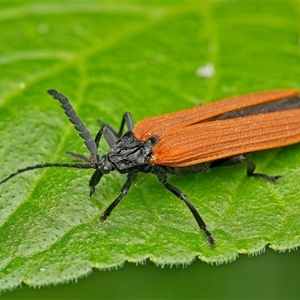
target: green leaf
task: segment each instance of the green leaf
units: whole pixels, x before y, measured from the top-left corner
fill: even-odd
[[[292,3],[148,3],[32,3],[1,4],[0,11],[1,32],[0,57],[1,78],[0,85],[0,155],[2,159],[0,179],[20,168],[44,162],[69,162],[73,160],[65,154],[67,150],[86,154],[87,150],[57,103],[46,94],[46,89],[55,88],[68,96],[73,106],[93,135],[99,130],[98,118],[118,128],[123,112],[130,111],[136,121],[147,117],[190,107],[202,103],[249,92],[272,89],[299,87],[299,47],[298,43],[299,21],[299,5]],[[140,174],[126,197],[113,212],[105,224],[99,223],[98,218],[118,194],[127,176],[115,173],[105,176],[93,197],[89,197],[88,183],[92,170],[54,169],[38,170],[22,174],[0,186],[0,291],[14,288],[24,282],[32,287],[67,282],[90,273],[93,268],[104,269],[118,267],[126,261],[141,263],[148,259],[160,265],[189,264],[197,257],[206,262],[218,264],[236,259],[239,253],[261,253],[267,245],[277,250],[286,250],[300,245],[299,191],[298,186],[300,175],[300,145],[254,153],[250,156],[257,164],[259,172],[285,175],[284,179],[275,184],[245,177],[245,165],[210,170],[200,174],[169,178],[170,182],[186,193],[203,217],[217,244],[215,248],[211,248],[185,205],[160,185],[152,174]],[[209,64],[215,68],[216,74],[199,75],[199,68]],[[108,150],[107,145],[101,145],[100,154]]]

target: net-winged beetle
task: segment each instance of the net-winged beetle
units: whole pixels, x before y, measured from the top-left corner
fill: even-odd
[[[74,110],[66,97],[55,90],[48,90],[49,94],[59,101],[70,121],[79,133],[90,153],[89,159],[83,155],[69,152],[73,157],[82,159],[85,163],[47,163],[30,166],[18,170],[2,180],[0,185],[20,173],[35,169],[51,167],[60,167],[90,169],[95,169],[89,183],[91,196],[94,192],[96,186],[100,181],[102,176],[112,171],[116,171],[128,175],[119,195],[111,204],[100,217],[100,221],[105,221],[112,211],[127,193],[139,172],[153,173],[166,188],[185,203],[193,215],[197,223],[206,236],[209,244],[214,247],[215,242],[199,213],[184,193],[167,181],[167,174],[180,175],[198,173],[210,168],[246,163],[248,176],[262,178],[271,182],[277,181],[281,176],[273,176],[254,172],[256,167],[254,162],[244,155],[250,152],[283,146],[300,142],[300,99],[298,90],[282,90],[256,93],[227,99],[194,107],[181,111],[144,119],[134,126],[131,114],[127,112],[123,116],[119,132],[114,130],[111,126],[104,124],[94,139]],[[111,150],[99,158],[98,147],[103,135]],[[123,134],[125,124],[128,130]]]

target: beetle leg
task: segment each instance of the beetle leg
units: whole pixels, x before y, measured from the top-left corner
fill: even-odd
[[[284,176],[278,175],[274,175],[276,176],[260,173],[254,173],[254,172],[256,168],[256,164],[250,159],[244,155],[239,155],[227,159],[223,159],[215,161],[210,164],[210,168],[228,166],[230,166],[242,163],[246,163],[247,165],[247,176],[251,177],[260,178],[264,179],[270,182],[274,182],[279,181],[277,180],[281,178]]]
[[[98,150],[99,145],[103,132],[103,126],[98,132],[95,138],[95,142]]]
[[[202,231],[203,231],[207,238],[209,245],[214,247],[215,243],[211,233],[207,230],[206,225],[202,218],[196,209],[184,193],[174,186],[167,182],[167,177],[166,173],[161,170],[158,173],[156,167],[153,173],[157,176],[158,179],[164,186],[167,189],[180,199],[186,204],[193,215],[198,225]]]
[[[115,207],[119,204],[122,199],[128,192],[130,188],[132,183],[136,178],[138,173],[127,174],[127,179],[121,190],[121,192],[118,197],[114,200],[104,212],[102,216],[101,216],[99,220],[102,222],[104,222],[111,213]],[[96,173],[95,171],[94,175]]]
[[[274,175],[276,176],[260,173],[254,173],[256,166],[254,162],[248,158],[246,157],[243,158],[246,160],[244,160],[247,164],[247,176],[251,177],[260,178],[264,179],[270,182],[275,182],[279,179],[283,177],[282,175]]]
[[[132,130],[134,125],[131,114],[127,112],[128,113],[124,113],[121,124],[119,132],[118,132],[112,127],[100,121],[102,125],[102,127],[97,134],[95,138],[95,143],[98,150],[99,145],[102,135],[103,135],[110,148],[112,148],[117,138],[121,136],[123,131],[125,123],[128,129],[128,130]],[[129,190],[131,182],[137,177],[135,176],[130,182],[128,175],[128,178],[122,189],[122,192],[119,197],[118,197],[106,211],[108,211],[107,215],[104,220],[107,218],[115,206],[116,206]],[[89,182],[90,190],[90,197],[95,191],[95,187],[100,181],[103,175],[102,171],[96,170],[93,174]],[[91,160],[83,155],[69,152],[68,152],[73,157],[82,159],[88,162]],[[126,188],[126,184],[129,182],[128,188],[125,194],[122,196],[124,188]],[[113,207],[114,202],[117,202]],[[104,216],[106,215],[104,212]],[[109,209],[111,207],[113,208]]]
[[[90,159],[84,155],[76,153],[69,151],[67,151],[65,152],[74,158],[77,159],[82,160],[88,163],[90,162]]]
[[[110,147],[112,147],[118,137],[119,139],[123,133],[124,125],[126,124],[128,130],[131,132],[134,126],[132,117],[130,113],[129,112],[125,112],[122,118],[121,124],[120,127],[119,132],[118,132],[111,126],[107,124],[100,120],[99,121],[101,125],[101,128],[97,134],[95,138],[95,142],[98,150],[99,145],[102,135],[103,134],[106,140]]]
[[[94,194],[96,185],[99,183],[103,175],[103,174],[102,170],[96,169],[96,170],[92,175],[89,182],[90,192],[90,196],[92,196]]]
[[[134,125],[132,117],[130,113],[129,112],[125,112],[122,118],[122,119],[119,131],[118,131],[111,126],[104,122],[100,120],[99,121],[100,125],[101,123],[101,129],[104,129],[102,128],[107,127],[113,134],[116,138],[120,138],[122,136],[125,124],[126,124],[127,129],[128,131],[132,131],[134,127]]]
[[[95,138],[95,142],[97,146],[98,149],[99,145],[102,135],[104,135],[106,141],[110,147],[111,148],[114,144],[118,135],[114,129],[110,126],[104,123],[102,123],[103,125],[104,126],[100,129]]]
[[[134,124],[133,119],[130,113],[129,112],[125,112],[123,116],[119,131],[117,135],[119,137],[121,136],[123,132],[124,126],[126,123],[127,129],[128,131],[132,131],[134,127]]]

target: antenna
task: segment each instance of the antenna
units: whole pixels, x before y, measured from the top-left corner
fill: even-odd
[[[61,103],[61,107],[64,109],[65,113],[68,117],[70,122],[74,125],[75,129],[79,132],[80,137],[84,140],[84,142],[87,148],[90,152],[92,157],[91,161],[97,161],[97,146],[95,142],[90,133],[84,124],[78,116],[72,107],[69,101],[65,96],[53,89],[51,89],[47,92],[54,97],[53,98],[57,100]]]
[[[52,89],[47,92],[54,97],[53,98],[57,100],[61,103],[61,107],[64,109],[65,113],[69,118],[70,122],[74,124],[75,129],[79,132],[80,137],[83,139],[86,146],[91,154],[90,162],[80,164],[76,163],[47,163],[30,166],[20,169],[3,179],[0,183],[1,184],[7,181],[13,177],[21,173],[31,170],[52,167],[62,167],[84,169],[97,169],[97,162],[99,161],[97,153],[97,146],[90,133],[84,124],[78,116],[74,110],[66,97],[55,90]]]
[[[46,163],[42,164],[38,164],[33,166],[29,166],[21,169],[19,169],[15,172],[11,174],[2,180],[0,183],[1,184],[5,182],[19,174],[30,170],[37,169],[45,168],[50,167],[63,167],[72,168],[87,169],[91,169],[91,168],[95,169],[95,165],[94,163],[84,164],[80,164],[62,163]]]

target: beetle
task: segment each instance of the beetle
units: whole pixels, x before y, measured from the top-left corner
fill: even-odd
[[[163,186],[184,202],[190,210],[198,225],[206,236],[209,245],[214,246],[215,240],[197,210],[182,191],[168,182],[166,174],[177,175],[194,174],[211,168],[234,165],[243,163],[247,165],[247,176],[261,178],[271,182],[276,182],[282,175],[274,176],[255,172],[256,166],[254,162],[245,155],[250,152],[293,144],[300,142],[300,98],[298,90],[277,90],[244,95],[197,106],[192,108],[145,119],[134,125],[131,114],[127,112],[123,115],[119,131],[104,123],[94,139],[74,110],[66,97],[52,88],[48,93],[58,100],[69,119],[79,133],[90,153],[90,157],[71,152],[67,152],[75,158],[82,159],[85,163],[44,163],[26,167],[18,170],[2,180],[0,184],[23,172],[35,169],[51,167],[60,167],[90,169],[96,169],[89,180],[90,196],[95,192],[95,187],[100,181],[103,175],[116,171],[123,174],[127,174],[127,178],[118,197],[111,203],[100,218],[101,223],[105,221],[114,209],[128,192],[139,172],[150,173],[154,174]],[[98,146],[103,135],[110,148],[109,152],[99,157],[98,152]],[[123,134],[125,124],[128,130]]]

